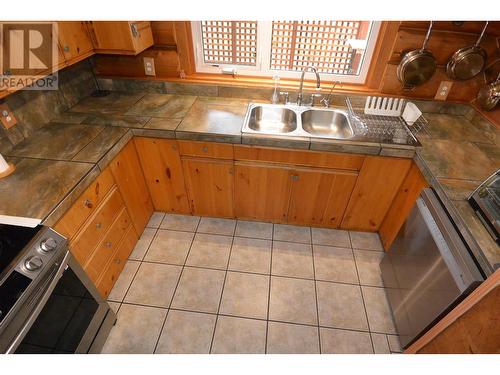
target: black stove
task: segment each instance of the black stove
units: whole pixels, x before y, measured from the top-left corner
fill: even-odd
[[[484,225],[489,233],[500,246],[500,169],[486,180],[470,195],[469,202]]]
[[[9,267],[13,261],[17,259],[18,257],[27,246],[40,231],[44,227],[40,225],[34,228],[23,227],[19,226],[0,224],[0,281],[4,273]]]

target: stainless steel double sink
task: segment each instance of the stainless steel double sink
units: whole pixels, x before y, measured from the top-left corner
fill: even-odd
[[[304,137],[311,137],[337,139],[348,139],[354,137],[355,134],[346,111],[337,109],[310,107],[291,105],[259,104],[253,103],[249,105],[242,130],[243,133]]]

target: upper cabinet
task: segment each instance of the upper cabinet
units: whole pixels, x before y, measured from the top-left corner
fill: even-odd
[[[93,47],[86,22],[82,21],[67,21],[63,22],[58,22],[58,33],[59,45],[62,56],[66,62],[85,58],[89,56],[93,53]]]
[[[153,45],[153,38],[150,21],[140,21],[136,22],[128,21],[89,21],[88,25],[96,53],[131,55],[136,55]]]

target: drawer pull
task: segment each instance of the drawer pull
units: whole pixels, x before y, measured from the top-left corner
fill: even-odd
[[[202,149],[203,152],[207,153],[208,151],[208,147],[206,146],[205,145]]]
[[[100,223],[96,223],[96,225],[95,225],[97,229],[100,229],[102,227],[102,223],[98,222]]]
[[[112,247],[112,243],[110,242],[105,242],[104,245],[104,247],[109,248],[111,248]]]
[[[297,175],[292,175],[290,176],[293,181],[295,181],[299,180],[299,176]]]
[[[91,200],[87,199],[85,199],[83,203],[85,207],[90,208],[90,209],[93,208],[93,204]]]
[[[121,262],[121,260],[119,259],[115,259],[114,262],[116,264],[120,264]]]

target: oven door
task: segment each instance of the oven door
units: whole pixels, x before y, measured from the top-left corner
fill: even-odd
[[[13,321],[10,325],[16,329],[16,333],[6,353],[44,354],[53,353],[79,353],[98,352],[102,346],[116,318],[106,301],[101,297],[91,281],[68,251],[61,261],[54,264],[53,268],[39,288],[26,303],[24,308],[16,315],[17,321]]]

